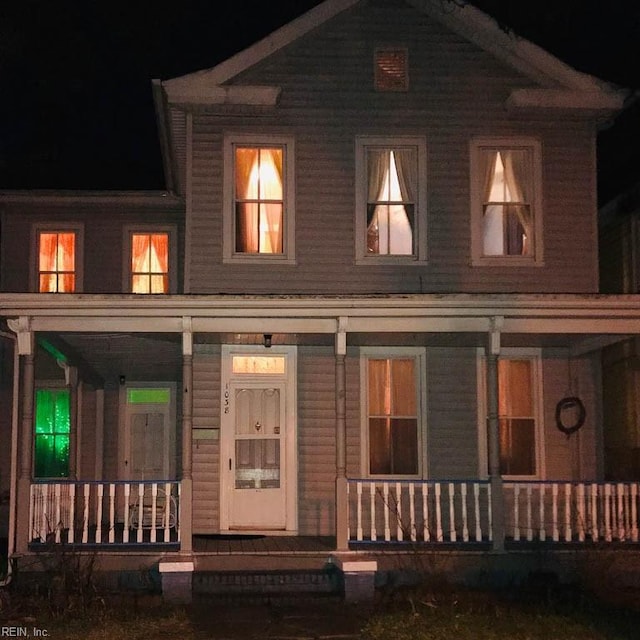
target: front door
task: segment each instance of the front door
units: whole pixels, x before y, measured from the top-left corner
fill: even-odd
[[[295,529],[295,405],[293,401],[294,390],[289,386],[287,368],[293,368],[293,359],[288,359],[285,353],[252,353],[242,352],[234,358],[234,353],[229,353],[224,385],[221,444],[222,489],[221,498],[221,529],[232,531],[287,531]]]

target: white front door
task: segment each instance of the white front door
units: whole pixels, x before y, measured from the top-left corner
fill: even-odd
[[[166,384],[162,386],[129,386],[125,389],[124,408],[125,419],[123,477],[129,480],[171,480],[175,475],[174,454],[174,440],[172,428],[173,420],[173,400],[174,390],[172,385]]]
[[[296,485],[295,452],[295,413],[294,390],[289,383],[289,375],[294,367],[294,358],[287,358],[287,354],[262,351],[251,353],[235,349],[227,355],[223,385],[223,403],[221,445],[222,490],[221,495],[221,529],[245,531],[292,531],[296,529],[295,510]]]

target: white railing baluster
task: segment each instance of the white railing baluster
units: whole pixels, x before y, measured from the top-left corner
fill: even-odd
[[[616,488],[617,520],[617,536],[620,541],[624,540],[625,536],[624,521],[624,486],[622,483],[618,483]]]
[[[170,529],[171,505],[172,497],[172,493],[171,484],[167,482],[164,489],[165,493],[164,510],[163,521],[164,525],[163,542],[169,542]]]
[[[480,485],[477,483],[473,483],[474,503],[475,532],[475,541],[480,542],[482,539],[482,531],[481,524],[480,505],[479,501],[480,489]]]
[[[591,514],[592,542],[598,541],[600,537],[599,531],[598,508],[598,485],[595,483],[591,485]]]
[[[533,539],[532,507],[532,486],[529,482],[526,486],[526,507],[527,527],[527,531],[526,535],[527,541],[531,542]]]
[[[54,524],[55,530],[55,542],[60,544],[61,540],[62,523],[61,494],[62,489],[61,485],[56,483],[54,486],[54,496],[55,504],[54,508],[55,516],[55,520]]]
[[[346,499],[348,512],[347,523],[347,541],[351,540],[351,520],[352,514],[350,498],[351,493],[350,488],[350,484],[351,483],[347,482],[346,487]]]
[[[389,499],[389,486],[387,482],[383,482],[383,493],[384,515],[384,538],[386,542],[391,540],[390,526],[389,519],[390,506]]]
[[[415,486],[412,481],[409,485],[409,498],[410,520],[410,537],[411,541],[416,542],[416,533],[415,510]]]
[[[437,482],[435,485],[436,516],[436,541],[439,542],[443,541],[442,519],[441,504],[441,483]]]
[[[402,491],[400,483],[396,483],[396,495],[395,499],[396,503],[396,526],[397,540],[402,542],[404,538],[403,533],[402,510]]]
[[[513,488],[514,490],[514,541],[520,541],[519,512],[519,496],[520,488],[519,484],[515,484]]]
[[[137,509],[137,532],[136,539],[139,544],[143,541],[144,509],[144,484],[140,482],[138,484],[138,499],[136,507]]]
[[[585,542],[585,515],[586,511],[585,506],[585,486],[582,482],[577,485],[577,506],[576,510],[578,537],[579,542]]]
[[[371,541],[377,541],[377,527],[376,522],[377,518],[376,507],[376,484],[373,482],[369,484],[370,504],[371,515],[370,518],[370,537]]]
[[[453,483],[449,482],[448,485],[449,518],[449,524],[450,540],[453,542],[457,541],[456,522],[455,514],[454,495],[454,487]]]
[[[491,484],[487,484],[488,509],[488,519],[489,537],[489,541],[492,542],[493,540],[493,535],[492,504],[492,491]]]
[[[76,484],[69,484],[68,487],[69,512],[68,533],[67,542],[72,545],[75,541],[75,508]]]
[[[429,489],[429,485],[425,483],[422,486],[423,522],[423,538],[425,542],[430,542],[431,538],[430,531],[429,510],[428,499]]]
[[[638,512],[637,508],[638,492],[638,484],[634,482],[631,486],[631,538],[633,542],[638,542]]]
[[[111,544],[115,542],[115,501],[116,495],[115,484],[111,483],[109,485],[109,519],[108,540]]]
[[[606,541],[611,543],[612,539],[611,518],[611,486],[609,483],[605,483],[604,488],[604,536]]]
[[[559,541],[558,510],[558,486],[555,482],[552,485],[552,527],[553,525],[552,534],[552,538],[555,543]]]
[[[125,544],[129,543],[130,512],[131,507],[130,496],[130,484],[125,482],[124,487],[124,511],[123,540]]]
[[[565,541],[569,542],[572,540],[571,513],[571,487],[570,483],[565,483]]]
[[[362,483],[358,482],[356,486],[356,495],[357,499],[356,506],[356,538],[359,542],[363,540],[362,515]]]
[[[101,482],[97,486],[97,494],[96,517],[96,543],[99,544],[102,542],[102,516],[103,504],[104,486]]]
[[[177,538],[178,544],[181,540],[181,524],[179,515],[180,513],[180,505],[182,504],[181,499],[181,490],[182,484],[178,482],[177,486],[178,502],[178,509],[176,515],[177,521],[176,525],[177,533]]]
[[[469,540],[468,520],[467,501],[467,484],[462,482],[461,487],[462,515],[462,531],[463,541],[468,542]]]
[[[539,541],[546,541],[546,533],[545,510],[545,484],[541,483],[538,485],[539,513],[539,522],[538,531]]]
[[[152,496],[151,511],[150,534],[150,543],[156,543],[157,527],[157,510],[158,488],[157,483],[153,482],[152,485]]]
[[[82,543],[86,544],[88,542],[89,526],[89,512],[90,490],[91,484],[85,483],[83,487],[83,518],[82,539]]]

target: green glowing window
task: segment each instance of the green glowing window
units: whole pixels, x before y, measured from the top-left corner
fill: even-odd
[[[127,393],[127,400],[128,404],[169,404],[170,400],[170,389],[166,388],[130,388]]]
[[[36,393],[35,419],[34,474],[35,478],[64,477],[69,477],[70,423],[70,395],[68,389],[38,389]]]

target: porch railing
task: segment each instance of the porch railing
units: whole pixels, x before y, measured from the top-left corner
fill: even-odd
[[[636,482],[540,482],[505,482],[504,487],[507,537],[517,541],[586,542],[638,542],[638,519],[640,492],[640,483]]]
[[[494,535],[491,511],[492,496],[490,482],[477,480],[384,481],[377,480],[350,479],[348,483],[348,541],[353,542],[371,542],[464,543],[493,541]],[[503,485],[504,509],[504,529],[507,542],[586,543],[639,542],[640,482],[588,482],[542,481],[519,482],[505,481]]]
[[[492,539],[491,512],[491,487],[487,481],[397,481],[361,480],[348,480],[349,529],[348,538],[350,542],[487,542]]]
[[[180,481],[140,481],[132,482],[116,481],[112,482],[98,481],[46,481],[32,483],[30,493],[29,520],[30,542],[35,545],[50,542],[58,543],[107,545],[128,544],[167,544],[180,542],[179,506],[180,502]]]

